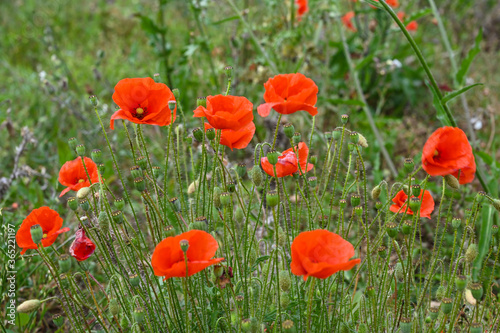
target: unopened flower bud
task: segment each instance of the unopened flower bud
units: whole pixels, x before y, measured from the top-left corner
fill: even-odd
[[[97,164],[102,163],[102,151],[99,149],[94,149],[93,151],[92,149],[91,156],[92,160]]]
[[[281,270],[279,276],[279,282],[280,288],[283,292],[287,292],[290,289],[291,285],[291,280],[289,272],[286,270]]]
[[[288,292],[282,292],[280,296],[280,304],[282,308],[283,309],[287,309],[290,304],[290,297]],[[283,323],[283,327],[285,327],[284,325],[286,321]],[[287,332],[286,329],[285,332]],[[293,322],[292,325],[293,327]]]
[[[341,116],[341,122],[344,126],[345,125],[348,123],[349,119],[349,115],[345,114],[344,114],[342,115]]]
[[[288,123],[283,126],[283,128],[284,132],[287,137],[287,138],[292,139],[294,135],[295,131],[294,125],[290,123]]]
[[[203,142],[203,132],[201,128],[200,127],[196,127],[192,132],[194,138],[199,142]]]
[[[78,202],[76,198],[77,197],[69,197],[67,200],[68,207],[72,210],[75,211],[78,209]]]
[[[220,208],[222,204],[221,200],[220,196],[221,197],[222,192],[220,188],[216,186],[214,189],[213,200],[214,205],[216,208]]]
[[[478,254],[478,249],[476,244],[470,244],[466,251],[465,258],[467,263],[471,263],[474,261]]]
[[[71,150],[75,151],[76,149],[77,144],[78,146],[78,142],[76,138],[74,137],[73,137],[68,140],[68,144],[71,149]]]
[[[437,288],[436,293],[436,299],[440,301],[445,297],[446,292],[446,288],[442,285],[441,285]]]
[[[24,301],[24,302],[20,304],[17,308],[17,312],[22,313],[30,313],[36,310],[40,307],[41,303],[39,300],[35,299],[31,299],[31,300]]]
[[[43,235],[43,230],[41,226],[42,225],[37,224],[30,227],[30,231],[32,239],[35,244],[39,244],[43,238],[44,234]]]
[[[313,155],[311,156],[310,157],[310,163],[314,165],[318,164],[317,163],[317,159],[318,159],[317,155]]]
[[[83,187],[77,191],[76,197],[78,200],[82,200],[87,198],[91,191],[92,190],[88,187]]]
[[[371,195],[373,200],[377,200],[380,196],[381,192],[381,188],[380,185],[375,186],[372,190]]]
[[[84,145],[82,144],[78,144],[75,149],[78,155],[78,156],[83,157],[85,154],[85,150],[86,150]]]
[[[447,185],[454,189],[458,190],[460,186],[458,179],[452,175],[445,175],[444,178]]]
[[[118,300],[115,298],[111,298],[109,302],[109,304],[108,308],[111,315],[116,316],[120,313],[120,308]]]
[[[398,262],[395,267],[395,275],[398,280],[401,281],[404,279],[404,274],[403,267],[401,263],[402,262]]]
[[[250,176],[254,185],[258,187],[259,186],[262,184],[263,180],[263,174],[258,165],[254,165],[250,172]]]

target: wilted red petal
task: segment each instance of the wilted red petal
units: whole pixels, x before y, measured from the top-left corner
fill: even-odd
[[[78,229],[75,235],[75,238],[69,249],[70,255],[74,257],[77,261],[83,261],[87,259],[94,253],[96,246],[85,234],[84,229]]]

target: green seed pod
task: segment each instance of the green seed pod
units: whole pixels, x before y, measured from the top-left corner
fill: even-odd
[[[216,135],[215,128],[210,128],[206,130],[206,135],[207,139],[211,141],[212,140],[214,140]]]
[[[234,217],[235,221],[242,223],[244,221],[245,217],[245,215],[243,211],[240,207],[237,207],[235,212]]]
[[[294,145],[298,145],[301,141],[301,134],[300,132],[296,132],[293,134],[292,141]]]
[[[64,274],[60,274],[59,277],[60,283],[63,288],[68,288],[70,283],[68,277],[66,273],[62,273]]]
[[[461,187],[460,186],[458,179],[452,175],[445,175],[444,178],[447,185],[452,188],[456,190],[457,190]]]
[[[389,237],[394,239],[397,236],[398,232],[398,226],[396,223],[390,222],[388,223],[386,223],[386,231]]]
[[[174,197],[169,199],[169,203],[170,203],[175,213],[176,212],[180,212],[181,210],[181,205],[179,199],[176,197]]]
[[[196,127],[192,132],[194,138],[199,142],[203,142],[203,132],[201,128],[200,127]]]
[[[452,225],[453,229],[457,230],[461,225],[462,224],[462,220],[459,218],[453,218],[452,221]]]
[[[439,314],[439,308],[437,307],[431,307],[429,310],[429,315],[432,320],[436,320]]]
[[[412,323],[411,319],[412,318],[402,317],[400,323],[400,332],[403,333],[411,333],[412,327]]]
[[[109,302],[109,306],[108,307],[109,311],[112,316],[117,316],[120,312],[121,308],[120,308],[118,300],[115,298],[111,298]]]
[[[241,323],[241,327],[243,332],[247,332],[250,333],[251,331],[251,323],[250,319],[243,319]]]
[[[69,197],[67,200],[68,207],[72,210],[75,211],[78,209],[78,202],[76,198],[77,197]]]
[[[119,210],[112,212],[112,217],[113,221],[117,224],[122,224],[124,222],[123,219],[123,215],[121,211]]]
[[[78,156],[83,157],[85,154],[85,150],[86,152],[85,146],[82,144],[78,144],[77,146],[76,144],[76,149],[75,149],[78,155]]]
[[[355,143],[353,144],[357,144],[359,140],[359,134],[356,132],[352,131],[351,133],[350,131],[349,138],[350,142]]]
[[[349,115],[345,114],[344,114],[342,115],[341,116],[341,122],[344,126],[345,125],[348,123],[349,119]]]
[[[354,207],[359,206],[361,202],[361,198],[360,195],[356,194],[353,194],[351,197],[351,206]]]
[[[445,296],[446,292],[446,288],[442,285],[440,285],[436,291],[436,298],[438,301],[442,301],[442,300]]]
[[[324,135],[326,140],[329,141],[332,139],[332,133],[330,132],[325,132]]]
[[[401,230],[404,235],[409,235],[412,229],[412,221],[410,220],[406,220],[402,223]]]
[[[66,254],[62,254],[61,256],[60,254],[58,261],[59,269],[59,273],[64,273],[68,272],[71,268],[71,260],[70,256]]]
[[[37,224],[30,227],[30,231],[31,237],[34,243],[36,244],[40,244],[41,240],[43,239],[44,233],[42,228],[41,225]]]
[[[310,156],[310,163],[314,165],[318,164],[317,163],[318,158],[317,155],[314,155]]]
[[[253,184],[258,187],[259,186],[262,184],[263,180],[263,176],[262,171],[261,171],[259,166],[257,165],[256,165],[251,169],[250,174]]]
[[[190,223],[189,228],[189,230],[197,230],[208,231],[208,225],[207,220],[205,216],[199,216],[201,217],[197,217],[194,222]]]
[[[355,153],[356,151],[356,145],[350,142],[348,144],[348,151],[352,153]]]
[[[103,162],[102,157],[102,151],[99,149],[94,149],[93,151],[92,149],[91,156],[92,160],[97,164],[101,163]]]
[[[56,326],[56,327],[61,328],[64,324],[65,318],[60,314],[55,314],[52,318],[52,320]]]
[[[372,190],[371,195],[373,200],[377,200],[380,196],[381,192],[381,188],[380,185],[375,186]]]
[[[128,332],[128,328],[130,324],[128,319],[127,316],[121,316],[120,323],[121,328],[125,331],[123,332]]]
[[[408,174],[412,172],[413,172],[414,168],[414,160],[411,158],[406,158],[404,161],[404,172]]]
[[[421,192],[421,186],[418,184],[413,184],[411,187],[411,191],[413,196],[418,197],[420,196]]]
[[[89,95],[89,100],[91,104],[94,108],[98,106],[98,99],[95,95],[91,95],[90,97]]]
[[[336,130],[335,128],[333,132],[332,130],[332,136],[335,141],[338,141],[342,136],[342,129],[338,128],[336,128]]]
[[[273,150],[272,150],[268,152],[266,158],[267,156],[268,162],[272,165],[276,165],[278,162],[279,153],[277,151]]]
[[[76,138],[74,137],[73,137],[68,140],[68,144],[72,151],[75,151],[76,149],[77,144],[78,146],[78,142]]]
[[[143,324],[144,320],[144,309],[142,308],[136,308],[134,311],[133,315],[134,319],[139,325]]]
[[[279,198],[278,194],[276,190],[272,190],[266,193],[266,203],[268,207],[275,207],[279,202]]]
[[[316,188],[317,184],[317,177],[313,176],[311,177],[309,177],[308,180],[309,184],[312,188]]]
[[[341,209],[345,209],[347,205],[347,201],[344,199],[340,199],[339,202],[339,206]]]
[[[455,277],[455,284],[456,288],[458,291],[462,291],[466,288],[467,284],[467,277],[463,275],[459,275]]]
[[[288,319],[284,321],[283,322],[282,324],[283,332],[290,333],[295,333],[296,331],[296,327],[295,329],[294,323],[292,320]],[[284,308],[286,308],[285,306]]]
[[[105,165],[102,163],[98,164],[97,163],[98,172],[102,175],[104,173],[105,169]]]
[[[228,66],[224,68],[224,70],[225,74],[229,81],[230,79],[231,81],[233,74],[233,68],[232,66]]]
[[[491,232],[493,236],[497,234],[498,233],[498,229],[499,229],[497,225],[493,225],[491,229]]]
[[[483,200],[485,199],[487,194],[483,191],[479,191],[476,196],[476,201],[480,204],[485,201]]]
[[[91,192],[91,189],[88,187],[83,187],[77,191],[76,197],[78,200],[82,200],[87,198]]]
[[[283,127],[284,132],[287,138],[292,139],[294,135],[295,131],[293,124],[289,123],[287,125],[286,123]]]
[[[175,236],[175,230],[173,226],[171,225],[167,225],[165,228],[165,237],[171,237]]]
[[[367,298],[371,299],[376,296],[375,291],[375,287],[373,286],[368,286],[366,289],[366,294]]]
[[[359,217],[361,217],[363,213],[363,208],[362,206],[358,206],[354,208],[354,213]]]
[[[450,314],[453,308],[453,299],[449,298],[443,298],[441,302],[441,311],[445,314]]]
[[[138,166],[143,170],[146,170],[148,162],[146,157],[144,156],[139,156],[136,161],[137,161]]]
[[[139,286],[140,282],[140,278],[138,274],[134,273],[129,275],[129,281],[132,286],[135,287]]]
[[[192,143],[193,141],[193,136],[189,135],[185,137],[184,140],[189,147]]]
[[[378,253],[381,258],[384,259],[387,257],[387,247],[382,245],[378,249]]]
[[[279,284],[280,288],[283,292],[287,292],[290,289],[291,285],[291,280],[289,272],[285,270],[281,270],[279,274]]]
[[[287,235],[286,234],[281,227],[278,227],[278,245],[283,248],[284,247],[286,246]]]
[[[240,294],[241,295],[236,295],[235,297],[236,305],[237,303],[240,307],[241,306],[244,300],[244,296]]]
[[[198,97],[197,100],[197,106],[201,106],[206,108],[206,98],[204,97]]]
[[[137,190],[141,192],[145,191],[146,187],[146,185],[144,179],[141,177],[139,177],[134,179],[134,185]]]
[[[24,301],[24,302],[20,304],[17,308],[17,312],[22,313],[30,313],[36,310],[40,307],[41,303],[39,300],[35,299],[31,299],[31,300]]]
[[[468,285],[470,289],[473,297],[478,301],[479,301],[482,299],[483,293],[483,286],[479,283],[472,283]]]
[[[225,192],[223,192],[220,197],[220,200],[223,206],[228,207],[232,205],[232,197],[231,193]]]
[[[189,241],[184,239],[179,242],[179,244],[181,249],[185,254],[188,251],[189,247]]]
[[[141,168],[138,166],[134,166],[130,168],[130,171],[133,178],[135,179],[143,176],[143,174]]]
[[[172,100],[168,101],[168,107],[171,112],[172,112],[176,109],[177,103],[175,100]],[[182,127],[177,127],[176,130],[178,129],[182,129]]]
[[[90,205],[87,199],[81,199],[83,200],[79,200],[79,204],[82,209],[82,210],[87,211],[90,209]]]
[[[280,304],[282,308],[283,309],[287,309],[290,303],[290,298],[288,292],[282,292],[280,296]]]
[[[481,333],[483,332],[483,328],[481,323],[475,322],[470,325],[470,333]]]
[[[158,178],[161,174],[161,168],[157,166],[153,166],[152,169],[153,176],[154,178]]]
[[[236,189],[236,182],[232,181],[228,181],[230,182],[227,182],[227,188],[229,192],[234,193]]]
[[[478,250],[477,245],[473,243],[474,244],[470,244],[466,251],[465,258],[467,263],[471,263],[474,261],[478,254]]]
[[[239,178],[243,178],[247,172],[246,165],[243,163],[238,163],[235,169],[236,172]]]
[[[375,203],[375,207],[378,211],[379,210],[381,209],[383,205],[382,202],[378,201]]]

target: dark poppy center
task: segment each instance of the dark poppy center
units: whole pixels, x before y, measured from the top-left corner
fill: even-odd
[[[146,116],[147,112],[147,107],[142,107],[140,106],[133,110],[133,116],[138,119],[142,119]]]

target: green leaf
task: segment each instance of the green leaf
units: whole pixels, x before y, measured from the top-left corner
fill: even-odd
[[[157,33],[161,33],[164,31],[158,27],[153,21],[153,20],[146,16],[140,15],[141,14],[137,15],[140,18],[141,22],[141,27],[146,33],[152,35],[156,35]]]
[[[426,81],[426,83],[430,90],[432,91],[433,95],[433,104],[436,110],[437,114],[436,116],[440,121],[443,126],[450,126],[452,125],[447,116],[442,104],[441,103],[441,99],[438,94],[438,92],[434,89],[432,85]]]
[[[480,44],[482,40],[482,36],[483,34],[482,27],[475,39],[475,43],[473,47],[468,53],[467,55],[462,62],[459,69],[458,70],[455,77],[456,81],[459,86],[463,86],[465,79],[471,64],[475,57],[480,51]]]
[[[327,99],[326,101],[331,104],[334,105],[348,105],[355,106],[364,107],[365,105],[362,101],[354,99]]]
[[[239,17],[240,16],[237,15],[233,16],[217,21],[210,23],[212,25],[217,25],[234,20],[239,19]]]
[[[495,209],[490,205],[486,205],[488,206],[483,206],[481,214],[481,223],[479,236],[478,247],[478,255],[475,260],[473,264],[472,274],[475,281],[477,281],[480,271],[482,267],[484,258],[488,252],[492,235],[491,231],[494,219],[493,220],[493,216]]]
[[[251,271],[255,270],[260,263],[265,261],[269,259],[270,257],[269,255],[265,255],[263,256],[262,256],[256,259],[256,261],[252,267],[251,266]]]
[[[430,8],[426,8],[409,15],[407,19],[405,19],[405,22],[409,22],[415,20],[416,20],[425,16],[432,14],[432,9]]]
[[[457,91],[452,92],[448,94],[447,94],[442,98],[441,103],[444,104],[448,103],[448,102],[462,94],[471,89],[477,86],[482,85],[484,85],[481,83],[477,83],[465,87]]]
[[[375,55],[374,53],[371,54],[365,57],[356,65],[355,70],[358,71],[359,71],[372,62],[373,59]]]

